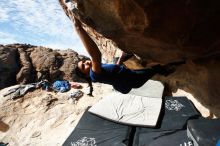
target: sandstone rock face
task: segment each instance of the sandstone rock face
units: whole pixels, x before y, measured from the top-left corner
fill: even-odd
[[[16,83],[16,76],[14,76],[18,73],[19,69],[19,63],[17,62],[18,58],[18,54],[17,49],[13,47],[9,47],[1,45],[0,46],[0,89]]]
[[[143,1],[137,0],[125,0],[121,1],[115,0],[89,0],[91,1],[83,0],[77,1],[78,3],[73,6],[69,6],[70,0],[65,3],[64,0],[60,0],[64,8],[66,8],[67,15],[71,18],[75,15],[77,17],[88,26],[100,33],[105,37],[114,41],[120,49],[134,52],[139,56],[146,59],[163,63],[171,62],[175,60],[184,59],[193,59],[198,57],[211,55],[214,52],[218,51],[220,28],[218,27],[220,23],[220,16],[218,15],[220,11],[219,7],[220,3],[218,0],[214,0],[209,2],[204,0],[196,0],[186,1],[182,0],[178,1],[171,0],[167,1],[155,1],[147,0]],[[72,1],[73,5],[76,2]]]
[[[78,53],[72,50],[65,50],[61,51],[43,47],[39,47],[30,45],[16,44],[11,45],[0,46],[0,89],[11,85],[18,84],[24,84],[39,81],[43,79],[47,79],[52,82],[58,79],[65,79],[71,81],[77,81],[78,79],[75,73],[75,68],[77,64],[81,57],[79,57]]]
[[[61,5],[69,18],[73,21],[73,16],[77,17],[82,22],[85,29],[92,38],[98,45],[101,51],[105,53],[109,52],[101,50],[113,50],[107,46],[113,44],[117,47],[126,52],[130,52],[134,53],[143,59],[147,60],[148,66],[157,63],[164,64],[182,60],[186,61],[186,64],[179,66],[174,74],[171,75],[167,78],[159,78],[169,85],[172,90],[179,88],[186,90],[191,93],[206,106],[211,108],[211,109],[215,115],[220,116],[220,81],[218,76],[220,73],[220,60],[220,26],[220,1],[216,0],[209,1],[203,0],[191,0],[187,1],[183,0],[154,1],[150,0],[140,1],[142,0],[125,0],[121,1],[115,0],[82,0],[78,1],[72,0],[59,0]],[[108,45],[103,46],[103,42]]]
[[[16,80],[20,83],[27,83],[31,81],[31,76],[32,72],[31,72],[33,68],[32,67],[31,61],[30,58],[27,53],[23,48],[18,48],[19,57],[20,61],[21,66],[22,65],[20,70],[16,76]]]

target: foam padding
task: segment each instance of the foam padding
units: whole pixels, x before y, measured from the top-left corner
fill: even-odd
[[[204,146],[213,146],[217,145],[217,144],[220,139],[220,119],[209,119],[201,118],[199,119],[193,120],[189,120],[187,126],[187,132],[189,137],[194,141],[195,145]]]
[[[94,146],[98,145],[103,146],[123,146],[127,145],[129,139],[129,135],[131,130],[131,128],[127,126],[118,124],[101,118],[94,115],[86,111],[83,115],[75,129],[73,131],[64,143],[63,146],[73,146],[71,145],[78,146],[83,146],[81,145],[90,146]]]
[[[187,122],[190,119],[196,119],[200,117],[201,115],[190,101],[185,97],[165,97],[162,110],[158,124],[156,128],[150,128],[138,127],[136,128],[136,132],[134,137],[134,141],[133,145],[136,146],[140,146],[151,145],[160,142],[156,142],[159,140],[163,141],[164,140],[170,136],[178,139],[179,136],[180,139],[177,141],[179,145],[182,143],[187,143],[191,141],[188,141],[186,132]],[[173,145],[176,145],[175,141],[173,141]],[[182,141],[180,136],[177,135],[182,135]],[[172,146],[172,143],[170,143],[169,146]],[[162,142],[161,145],[163,145]]]

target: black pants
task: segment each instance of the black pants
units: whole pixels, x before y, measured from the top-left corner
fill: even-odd
[[[129,92],[133,88],[138,88],[142,86],[144,84],[151,78],[156,74],[160,72],[159,71],[157,68],[145,68],[147,69],[133,70],[126,69],[122,75],[119,81],[118,80],[114,86],[113,84],[114,89],[115,89],[120,92],[125,94]]]

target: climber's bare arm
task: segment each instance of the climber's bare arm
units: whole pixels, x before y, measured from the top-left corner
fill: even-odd
[[[75,27],[77,32],[80,37],[80,38],[82,41],[87,51],[91,57],[92,61],[92,70],[96,73],[100,73],[101,71],[101,53],[94,41],[93,41],[84,29],[82,28],[81,23],[76,17],[75,19]]]

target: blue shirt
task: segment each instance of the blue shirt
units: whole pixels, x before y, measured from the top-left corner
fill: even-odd
[[[91,68],[90,71],[90,77],[93,82],[98,82],[112,85],[116,90],[122,93],[128,93],[132,88],[136,88],[141,86],[142,85],[149,79],[149,75],[146,74],[147,70],[139,70],[133,71],[122,66],[114,64],[102,64],[101,67],[101,73],[94,73]]]

